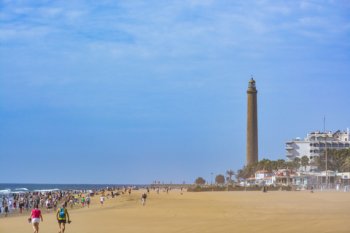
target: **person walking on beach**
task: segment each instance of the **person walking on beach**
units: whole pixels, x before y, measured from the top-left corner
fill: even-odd
[[[143,207],[146,203],[147,193],[146,195],[145,191],[142,195],[141,200]]]
[[[101,194],[100,199],[101,206],[103,206],[105,198],[103,194],[102,196]]]
[[[39,209],[37,203],[34,207],[34,208],[31,212],[31,214],[29,218],[28,219],[29,222],[31,222],[34,230],[34,233],[38,233],[39,231],[39,226],[40,220],[43,221],[43,218],[40,210]]]
[[[70,207],[73,208],[74,204],[74,202],[73,198],[70,198],[69,203],[70,203]]]
[[[22,214],[23,212],[24,202],[24,198],[22,197],[20,197],[19,204],[20,213]]]
[[[68,222],[69,225],[71,223],[69,214],[65,204],[62,204],[62,207],[57,210],[56,217],[59,225],[59,229],[60,229],[59,233],[64,233],[65,231],[65,224]]]
[[[7,202],[5,201],[3,205],[4,207],[5,217],[7,217],[9,213],[9,207]]]
[[[90,205],[90,200],[91,202],[89,194],[86,198],[86,202],[88,209]]]
[[[84,196],[82,196],[81,201],[82,207],[86,206],[85,205],[85,201],[86,201]]]

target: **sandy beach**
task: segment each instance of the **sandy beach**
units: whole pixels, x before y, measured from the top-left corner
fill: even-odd
[[[140,199],[142,190],[135,191],[130,195],[126,194],[114,198],[107,199],[104,206],[100,206],[98,196],[94,197],[90,208],[85,208],[69,210],[71,217],[72,223],[67,226],[66,232],[103,233],[117,232],[140,233],[158,233],[186,232],[190,233],[205,232],[264,232],[269,233],[273,232],[286,233],[298,232],[313,233],[350,233],[349,221],[350,217],[350,193],[338,192],[317,192],[312,194],[308,192],[284,192],[280,191],[264,193],[260,192],[212,192],[192,193],[186,192],[181,196],[179,191],[174,190],[167,194],[163,192],[158,194],[152,190],[148,197],[146,205],[142,207]],[[31,226],[27,221],[28,214],[0,219],[0,233],[23,233],[32,232]],[[51,233],[59,232],[54,213],[44,214],[44,221],[40,225],[40,232],[47,232]]]

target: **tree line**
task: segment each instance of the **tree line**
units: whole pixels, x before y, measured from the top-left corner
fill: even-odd
[[[326,156],[327,158],[327,169],[329,170],[341,172],[350,172],[350,149],[336,150],[327,150],[327,152],[315,157],[311,161],[306,155],[300,158],[296,158],[292,161],[286,161],[282,159],[275,160],[263,159],[258,162],[244,167],[236,172],[230,169],[226,171],[226,176],[220,174],[215,177],[215,184],[224,184],[226,181],[229,185],[233,183],[232,176],[236,175],[235,176],[237,180],[244,179],[254,176],[255,172],[261,170],[265,170],[271,172],[275,170],[284,169],[301,169],[306,170],[307,166],[311,166],[315,167],[319,171],[324,171],[326,168]],[[203,177],[199,177],[195,180],[195,184],[203,185],[207,182]]]
[[[337,150],[331,149],[333,150],[327,150],[327,153],[324,153],[318,157],[315,157],[313,162],[309,164],[317,166],[320,170],[326,170],[326,155],[327,157],[327,169],[329,170],[341,172],[350,172],[350,149]]]
[[[233,175],[234,177],[235,173],[232,169],[226,171],[226,177],[222,174],[220,174],[216,175],[215,179],[215,183],[220,185],[225,184],[226,181],[227,183],[230,184],[233,182],[232,177]],[[202,185],[203,185],[207,182],[206,181],[203,177],[199,177],[195,180],[195,184]]]

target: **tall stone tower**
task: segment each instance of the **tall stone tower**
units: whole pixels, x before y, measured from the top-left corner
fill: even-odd
[[[255,83],[255,79],[251,78],[247,91],[247,135],[246,156],[246,165],[249,165],[258,162],[258,132],[257,111],[257,91]]]

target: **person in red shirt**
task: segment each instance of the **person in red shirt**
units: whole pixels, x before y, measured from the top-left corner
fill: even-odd
[[[27,220],[32,223],[34,231],[34,233],[38,233],[39,231],[39,226],[40,220],[43,221],[43,218],[40,210],[39,209],[37,204],[35,204],[34,208],[31,212],[30,218]]]

